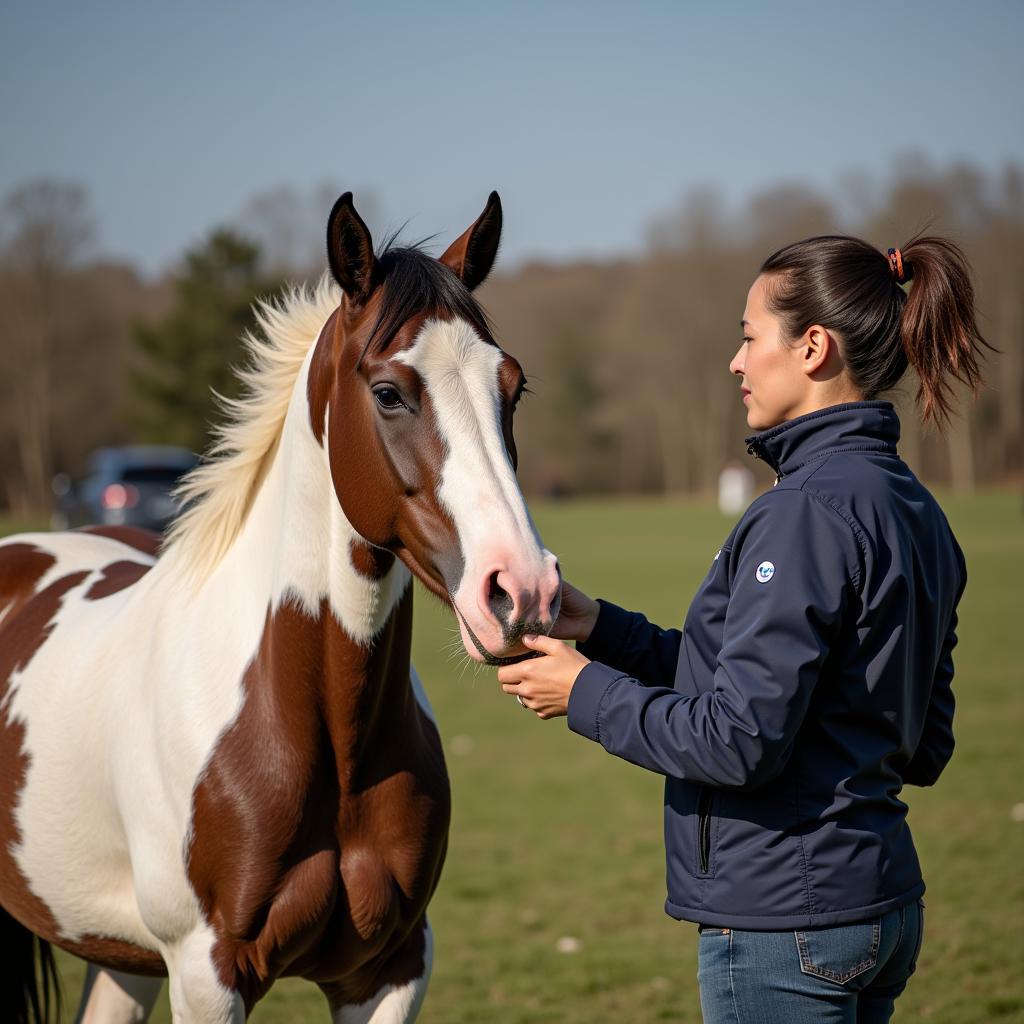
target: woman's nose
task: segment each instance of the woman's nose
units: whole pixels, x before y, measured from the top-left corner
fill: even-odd
[[[730,372],[735,375],[742,375],[744,372],[744,364],[745,342],[738,350],[732,359],[729,365]]]

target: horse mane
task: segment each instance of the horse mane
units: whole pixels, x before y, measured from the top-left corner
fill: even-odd
[[[202,580],[215,568],[240,532],[278,445],[297,376],[326,321],[341,302],[341,288],[325,273],[315,286],[295,285],[278,298],[259,299],[253,307],[258,329],[246,331],[241,338],[247,355],[246,364],[235,371],[243,388],[241,398],[216,397],[227,419],[213,430],[213,441],[202,463],[185,476],[176,493],[185,509],[169,529],[163,550],[179,549],[183,554],[191,575]]]

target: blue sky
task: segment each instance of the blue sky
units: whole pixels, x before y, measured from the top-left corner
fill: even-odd
[[[324,179],[375,197],[383,223],[410,221],[410,234],[454,236],[479,212],[490,189],[500,190],[506,211],[505,265],[530,257],[605,256],[639,249],[652,218],[675,207],[688,190],[711,183],[733,202],[771,184],[799,179],[828,188],[851,168],[884,175],[901,153],[921,152],[939,164],[966,157],[989,169],[1024,160],[1024,2],[981,2],[569,3],[203,3],[5,2],[0,11],[0,193],[36,175],[76,180],[87,186],[101,250],[157,271],[170,265],[214,224],[235,218],[251,195],[283,184],[305,191]]]

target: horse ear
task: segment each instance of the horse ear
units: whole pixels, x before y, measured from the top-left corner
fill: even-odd
[[[334,277],[349,299],[357,305],[367,301],[377,282],[377,263],[374,255],[371,233],[353,206],[353,193],[347,191],[335,203],[330,215],[327,230],[327,250],[329,266]]]
[[[488,276],[497,255],[502,227],[502,211],[500,199],[496,191],[492,191],[482,214],[459,238],[454,241],[440,258],[441,262],[450,267],[463,281],[470,290],[475,289]]]

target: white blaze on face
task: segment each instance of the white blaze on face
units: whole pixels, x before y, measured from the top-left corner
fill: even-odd
[[[501,430],[501,399],[499,369],[503,354],[498,347],[483,340],[473,327],[463,320],[427,321],[411,348],[395,357],[418,371],[434,408],[446,455],[437,492],[438,498],[455,523],[465,561],[463,576],[453,596],[458,610],[490,653],[505,653],[502,626],[488,605],[490,582],[493,575],[514,600],[515,620],[550,621],[559,590],[555,556],[543,548],[518,486]]]

